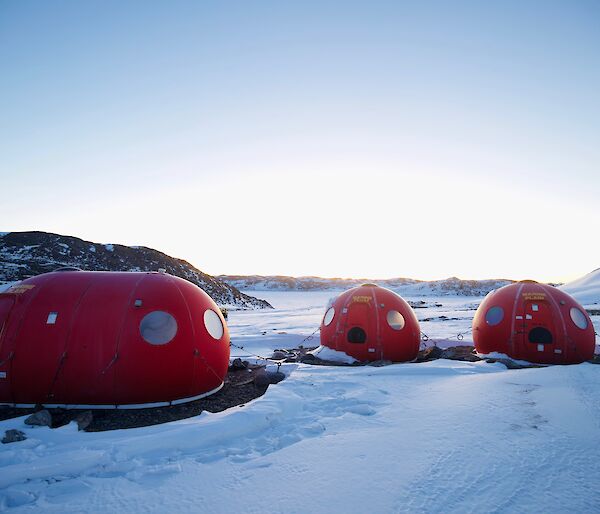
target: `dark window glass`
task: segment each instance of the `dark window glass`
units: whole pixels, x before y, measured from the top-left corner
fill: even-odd
[[[499,324],[502,320],[504,316],[504,312],[501,306],[494,306],[489,309],[485,315],[485,319],[488,325],[493,326]]]

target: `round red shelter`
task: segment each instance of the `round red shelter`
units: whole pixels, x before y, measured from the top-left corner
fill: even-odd
[[[408,303],[395,293],[387,289],[371,284],[366,284],[347,291],[338,296],[326,312],[322,321],[320,330],[321,344],[335,350],[344,352],[360,361],[389,360],[396,362],[410,361],[417,357],[420,345],[420,330],[417,318]]]
[[[480,305],[473,320],[473,339],[478,352],[486,354],[493,352],[503,353],[513,358],[539,363],[556,364],[580,363],[593,357],[595,345],[595,332],[591,320],[583,307],[569,295],[554,287],[527,280],[505,286],[489,293]]]
[[[41,275],[22,281],[0,294],[0,404],[23,406],[35,405],[96,408],[138,408],[183,403],[214,393],[222,387],[229,363],[229,336],[227,327],[219,308],[205,292],[188,281],[164,273],[59,271]]]

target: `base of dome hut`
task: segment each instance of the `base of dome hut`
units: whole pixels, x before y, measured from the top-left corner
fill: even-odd
[[[510,369],[525,368],[544,367],[536,364],[524,364],[516,362],[509,358],[488,358],[479,356],[475,351],[475,347],[467,345],[459,345],[446,348],[441,348],[437,346],[430,346],[420,351],[416,359],[406,362],[394,362],[386,360],[366,361],[356,361],[352,363],[323,359],[311,353],[319,347],[304,348],[304,347],[275,350],[274,357],[282,358],[282,362],[299,362],[303,364],[309,364],[313,366],[341,366],[345,367],[366,366],[372,366],[377,367],[384,366],[388,366],[392,364],[405,364],[427,362],[439,359],[446,359],[467,362],[476,362],[484,360],[489,363],[500,362]]]
[[[409,363],[422,363],[440,359],[456,360],[466,362],[473,362],[484,361],[487,363],[494,363],[498,362],[505,365],[509,369],[520,369],[546,367],[546,365],[516,361],[507,357],[493,357],[481,356],[477,354],[474,346],[466,345],[459,345],[454,347],[442,348],[435,346],[431,346],[419,351],[417,358]],[[366,361],[350,363],[341,362],[322,359],[311,353],[317,347],[309,348],[300,347],[291,349],[279,350],[275,351],[286,355],[284,362],[297,362],[305,364],[321,366],[340,366],[344,367],[369,366],[380,367],[395,364],[408,364],[406,363],[395,363],[386,360],[380,361]],[[589,361],[600,365],[600,356],[596,356],[598,361]]]
[[[169,406],[140,409],[70,409],[56,408],[46,409],[50,412],[52,420],[51,427],[57,428],[74,421],[79,423],[81,419],[86,418],[86,425],[83,430],[91,432],[140,427],[154,425],[197,416],[204,411],[213,413],[220,412],[232,407],[241,406],[263,395],[268,388],[268,384],[254,378],[265,373],[265,365],[254,365],[246,363],[244,367],[234,369],[230,367],[223,386],[219,391],[209,396],[187,403]],[[0,420],[18,417],[33,413],[44,408],[39,405],[38,409],[26,408],[0,407]]]

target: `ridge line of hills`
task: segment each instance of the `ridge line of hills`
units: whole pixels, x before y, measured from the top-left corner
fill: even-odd
[[[242,290],[259,291],[275,290],[288,291],[335,290],[351,288],[365,283],[371,283],[394,290],[406,295],[430,296],[435,295],[483,296],[492,290],[513,283],[513,280],[504,279],[464,280],[454,277],[442,280],[427,281],[407,278],[396,278],[375,280],[362,278],[357,279],[347,278],[326,278],[310,276],[302,277],[253,275],[249,276],[235,275],[219,275],[216,277]]]
[[[156,271],[162,267],[168,273],[190,281],[197,285],[210,295],[219,306],[234,309],[256,309],[273,308],[268,302],[241,291],[340,291],[368,282],[392,289],[404,296],[484,296],[492,290],[515,282],[508,279],[465,280],[454,277],[441,280],[427,281],[402,277],[375,280],[362,278],[327,278],[312,276],[297,277],[277,275],[225,275],[211,276],[201,271],[185,260],[172,257],[160,251],[145,247],[95,243],[75,237],[39,231],[22,232],[0,232],[0,284],[20,280],[66,266],[72,266],[87,270],[128,271]],[[583,303],[600,303],[600,269],[596,269],[583,277],[567,284],[560,287]]]
[[[201,271],[185,260],[172,257],[160,251],[145,247],[133,247],[115,244],[100,244],[74,237],[38,231],[0,233],[0,283],[17,281],[54,270],[61,267],[70,266],[92,271],[156,271],[161,268],[170,274],[190,281],[205,291],[221,307],[232,309],[256,309],[273,308],[268,302],[240,292],[237,288]]]

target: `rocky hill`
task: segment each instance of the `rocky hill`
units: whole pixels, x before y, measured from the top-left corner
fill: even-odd
[[[36,231],[37,232],[13,232],[0,234],[0,283],[17,281],[66,266],[79,268],[84,270],[107,271],[156,271],[162,268],[169,274],[183,278],[197,285],[211,296],[218,305],[232,309],[254,309],[273,308],[268,302],[242,293],[237,288],[218,279],[202,272],[186,261],[169,256],[159,251],[144,247],[132,247],[114,244],[99,244],[68,236]]]
[[[364,283],[373,283],[396,291],[402,295],[409,296],[448,296],[452,295],[467,296],[485,296],[488,292],[513,282],[512,280],[500,279],[478,280],[464,280],[454,277],[442,280],[432,281],[423,281],[406,278],[397,278],[382,280],[308,277],[268,276],[254,276],[220,275],[218,278],[240,289],[257,291],[264,290],[294,290],[298,291],[315,290],[342,290],[358,286]]]

